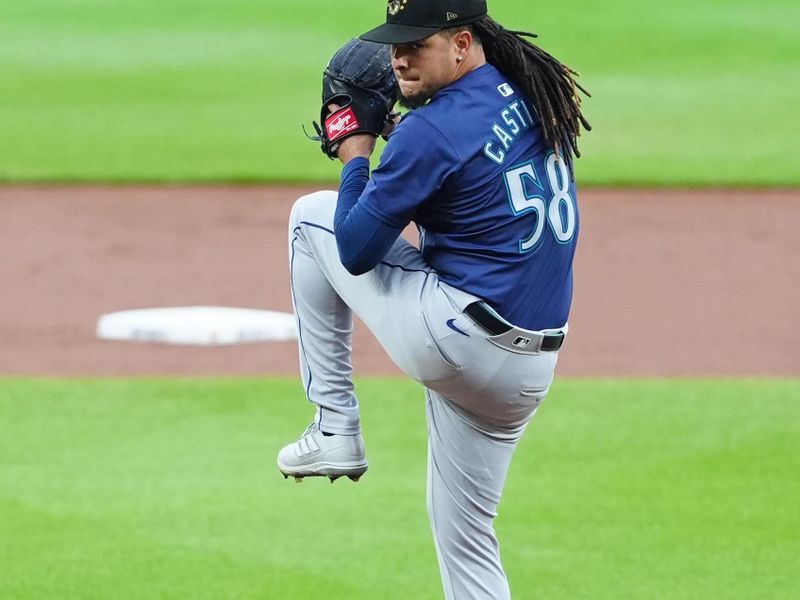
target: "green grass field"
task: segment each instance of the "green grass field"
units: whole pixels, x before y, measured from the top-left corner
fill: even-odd
[[[297,381],[289,379],[99,380],[2,379],[0,393],[0,597],[18,600],[62,598],[103,599],[434,599],[442,596],[424,507],[425,427],[421,388],[404,380],[360,380],[359,385],[371,469],[361,482],[309,480],[299,485],[278,475],[273,461],[278,448],[301,432],[311,414]],[[505,561],[516,599],[794,599],[800,570],[800,478],[800,381],[731,380],[620,381],[559,380],[522,442],[515,458],[498,520]]]
[[[383,20],[385,2],[360,0],[275,2],[271,0],[30,0],[0,3],[0,181],[335,181],[339,172],[301,132],[300,125],[317,117],[321,70],[333,51],[351,36],[362,32]],[[731,0],[655,2],[582,0],[570,3],[531,4],[522,0],[490,1],[490,12],[509,27],[538,31],[542,46],[583,73],[582,81],[595,95],[585,106],[596,132],[585,137],[578,175],[584,185],[738,185],[795,186],[800,184],[796,140],[800,121],[800,45],[797,34],[800,6],[795,0]]]

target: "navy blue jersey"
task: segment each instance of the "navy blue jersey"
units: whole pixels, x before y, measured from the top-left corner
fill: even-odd
[[[572,263],[578,235],[578,214],[575,184],[564,160],[546,144],[530,102],[493,65],[485,64],[438,92],[427,105],[409,113],[390,136],[379,163],[358,202],[361,208],[390,227],[401,228],[413,220],[420,229],[423,257],[440,274],[441,281],[485,299],[498,313],[517,326],[533,330],[561,327],[567,322],[572,294]]]

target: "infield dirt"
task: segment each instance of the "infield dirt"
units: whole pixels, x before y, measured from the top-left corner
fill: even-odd
[[[310,188],[253,186],[233,187],[110,187],[0,186],[0,239],[2,243],[0,310],[0,375],[229,375],[296,374],[298,346],[293,342],[210,347],[192,347],[97,340],[94,331],[99,315],[117,310],[180,305],[221,305],[291,311],[286,234],[290,203]],[[576,287],[570,330],[557,372],[574,376],[800,376],[800,233],[800,192],[772,190],[589,190],[581,191],[581,237],[576,262]],[[357,322],[354,340],[354,362],[357,374],[399,374],[364,326]]]

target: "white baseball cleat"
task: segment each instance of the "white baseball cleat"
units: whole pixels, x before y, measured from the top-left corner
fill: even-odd
[[[362,435],[324,435],[319,429],[317,423],[311,423],[299,440],[284,447],[278,454],[277,463],[279,469],[286,479],[292,475],[298,483],[305,477],[320,476],[329,477],[332,482],[344,475],[356,482],[367,469],[367,462],[365,458],[365,448]]]

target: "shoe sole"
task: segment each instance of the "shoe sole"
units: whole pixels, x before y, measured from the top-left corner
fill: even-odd
[[[300,482],[307,477],[328,477],[332,483],[339,478],[345,476],[356,483],[366,471],[368,467],[367,462],[341,463],[333,463],[321,462],[303,466],[302,468],[294,469],[287,467],[278,461],[278,468],[285,478],[294,477],[296,482]]]

